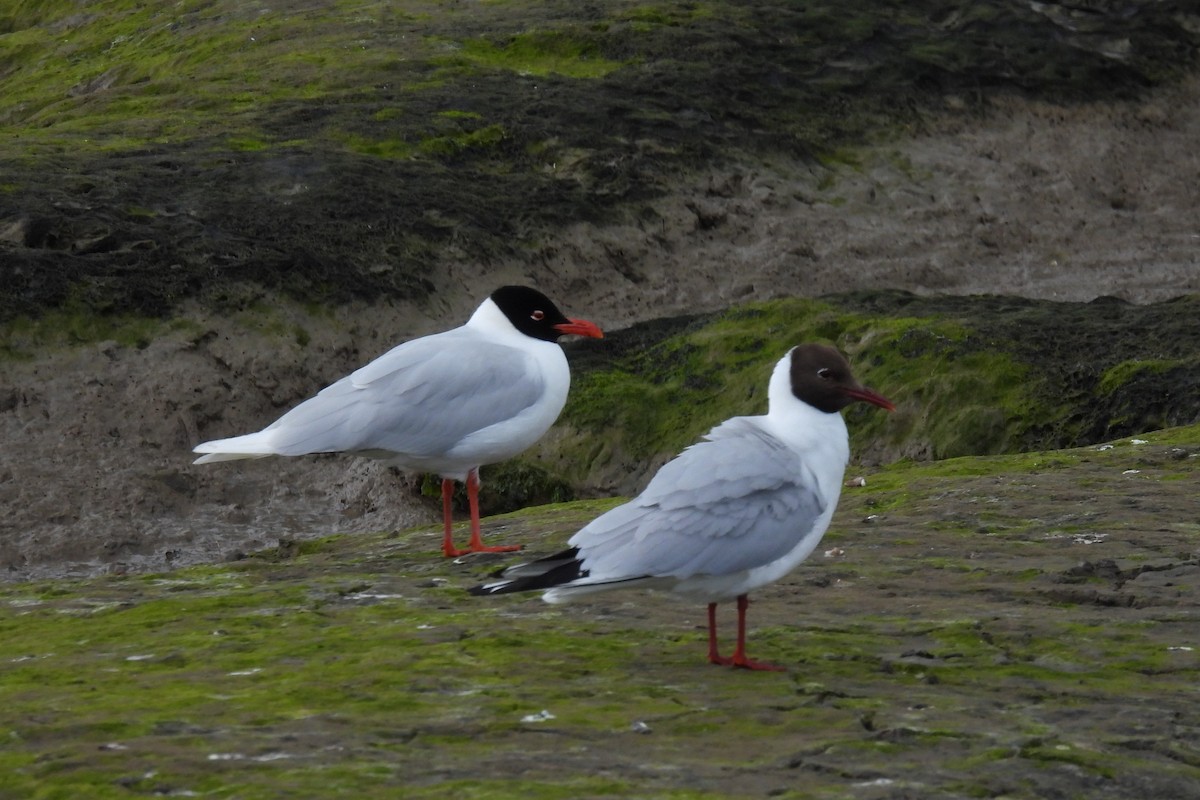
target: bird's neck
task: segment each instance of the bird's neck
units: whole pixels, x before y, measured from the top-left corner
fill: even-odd
[[[791,391],[790,367],[789,358],[784,358],[777,364],[769,384],[769,410],[764,421],[773,434],[801,452],[815,451],[837,463],[844,464],[849,457],[848,433],[841,414],[823,412],[797,398]]]
[[[485,333],[492,339],[518,338],[528,338],[521,334],[495,303],[489,298],[482,303],[466,323],[465,327]]]

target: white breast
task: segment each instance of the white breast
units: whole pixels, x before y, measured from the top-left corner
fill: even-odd
[[[840,414],[822,412],[797,399],[791,392],[787,374],[788,360],[784,358],[773,374],[769,389],[770,411],[761,420],[763,427],[797,453],[799,473],[802,479],[813,483],[825,509],[808,531],[797,531],[797,545],[785,555],[767,564],[730,575],[693,577],[676,584],[673,591],[701,598],[707,602],[731,599],[781,579],[793,570],[815,550],[831,521],[839,499],[849,452],[848,432]]]
[[[475,432],[464,438],[448,453],[448,457],[477,465],[506,460],[525,450],[539,440],[557,419],[563,408],[569,391],[570,375],[568,363],[559,344],[523,337],[522,347],[533,357],[534,369],[529,373],[528,380],[540,381],[545,389],[539,401],[511,418]]]

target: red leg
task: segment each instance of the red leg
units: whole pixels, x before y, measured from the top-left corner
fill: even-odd
[[[731,658],[724,658],[719,655],[716,627],[716,615],[717,603],[713,602],[708,604],[708,616],[709,648],[708,659],[710,663],[721,665],[730,665],[733,663]]]
[[[482,543],[478,502],[479,477],[477,469],[471,469],[467,477],[467,487],[471,526],[471,536],[466,552],[507,552],[516,551],[521,549],[519,545],[500,546],[486,546]]]
[[[785,671],[786,667],[750,660],[745,653],[745,630],[746,614],[749,604],[748,595],[744,594],[737,597],[738,622],[737,641],[735,652],[730,661],[733,666],[752,670]]]
[[[443,552],[445,557],[455,557],[466,553],[455,548],[453,543],[452,498],[454,483],[453,479],[443,479],[442,484],[443,511],[444,521],[444,531]]]

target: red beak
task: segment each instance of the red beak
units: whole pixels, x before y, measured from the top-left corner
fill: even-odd
[[[889,400],[875,392],[864,387],[857,388],[845,388],[843,391],[849,396],[855,399],[875,405],[891,412],[896,410],[895,405]]]
[[[590,321],[578,319],[569,318],[568,323],[558,324],[553,327],[562,334],[571,334],[594,338],[603,338],[603,332],[599,327]]]

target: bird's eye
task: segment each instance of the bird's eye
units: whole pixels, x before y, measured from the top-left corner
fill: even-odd
[[[817,370],[817,375],[821,378],[827,380],[832,379],[833,375],[832,371],[828,368],[821,368]]]
[[[538,310],[532,311],[531,318],[535,321],[540,321],[544,319],[545,315],[544,311]]]

